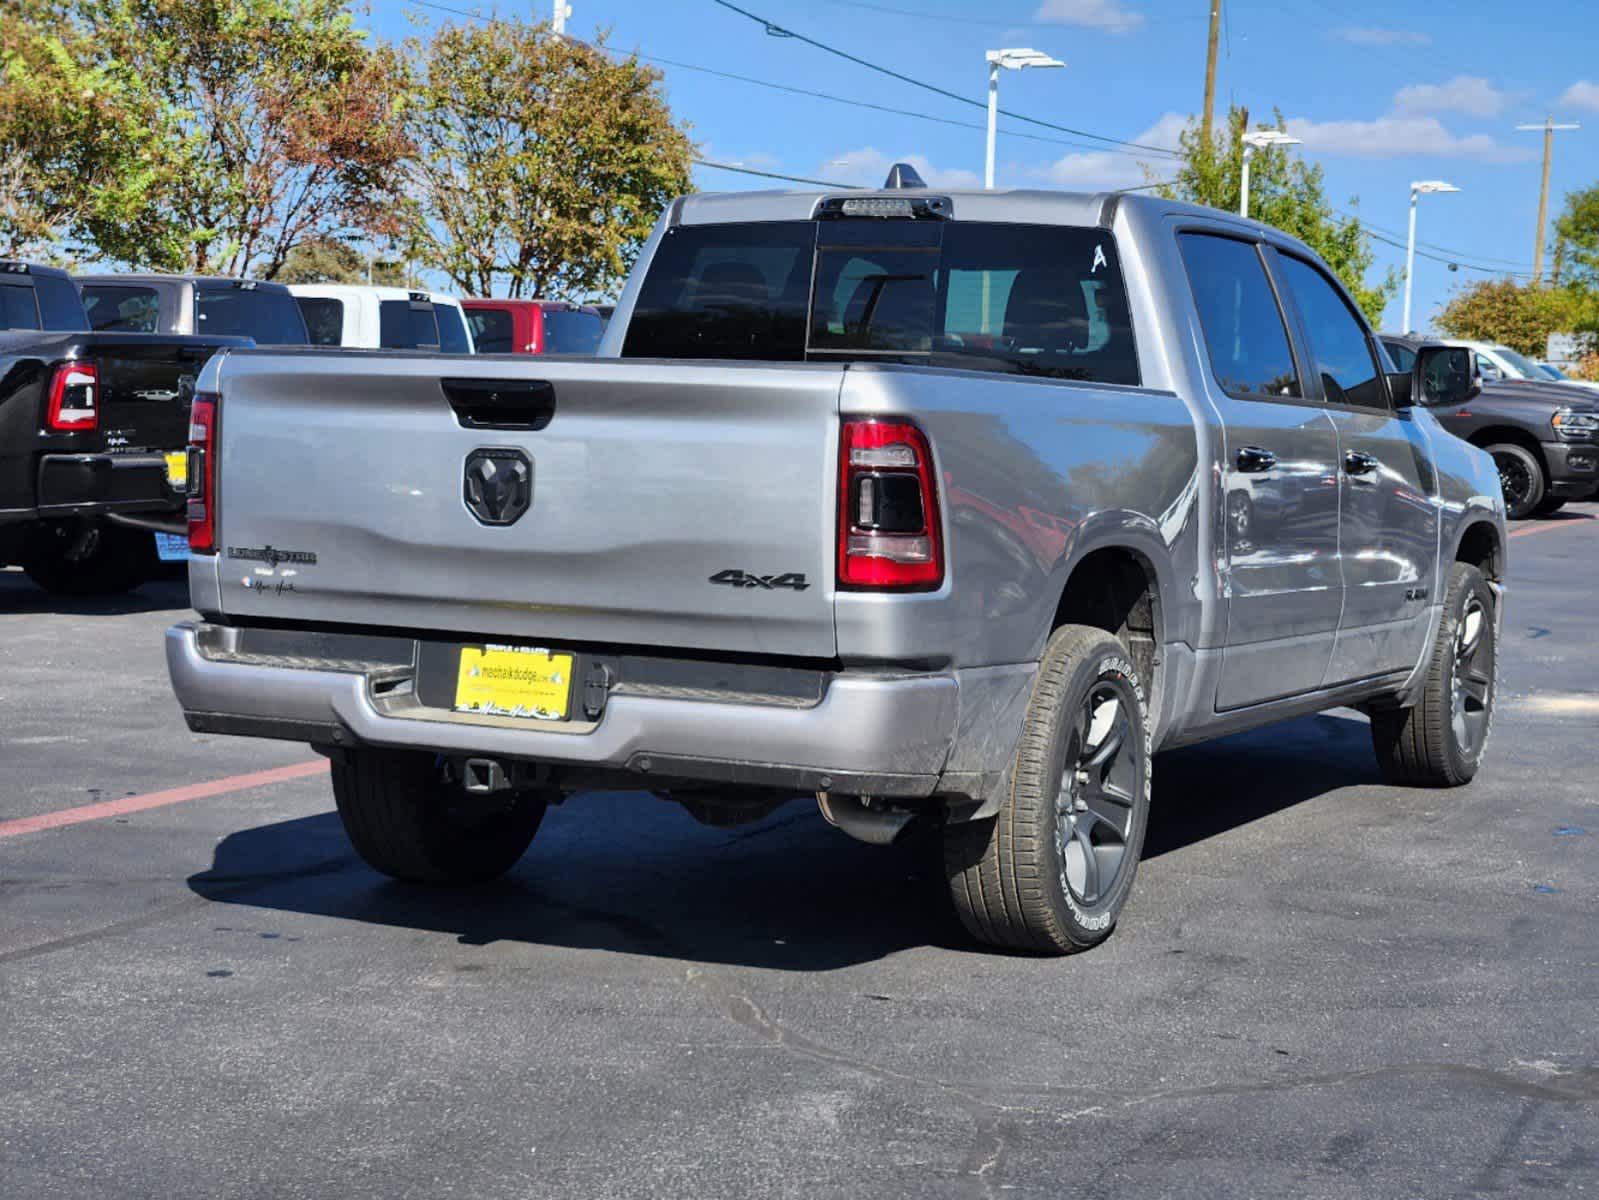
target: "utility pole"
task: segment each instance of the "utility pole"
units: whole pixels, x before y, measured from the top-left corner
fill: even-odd
[[[572,14],[571,6],[564,0],[553,0],[552,33],[557,38],[563,37],[566,21]]]
[[[1220,26],[1222,0],[1210,0],[1210,17],[1202,119],[1202,138],[1205,145],[1209,147],[1212,131],[1216,71]]]
[[[1541,186],[1538,210],[1533,279],[1534,286],[1541,285],[1545,235],[1546,230],[1548,193],[1554,131],[1576,130],[1580,126],[1576,123],[1556,124],[1550,115],[1542,125],[1517,125],[1517,131],[1542,131],[1544,135],[1544,145]]]

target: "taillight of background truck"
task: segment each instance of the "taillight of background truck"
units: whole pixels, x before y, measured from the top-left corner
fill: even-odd
[[[91,363],[67,362],[56,366],[51,382],[48,395],[47,428],[54,432],[77,432],[97,429],[99,415],[98,402],[99,382],[97,365]]]
[[[914,425],[901,421],[866,418],[844,420],[841,439],[837,561],[837,586],[847,590],[934,590],[943,582],[943,562],[931,451],[924,435]]]
[[[187,505],[188,534],[191,552],[214,554],[217,498],[216,477],[216,431],[220,398],[216,393],[196,393],[191,409],[187,467],[188,494]]]

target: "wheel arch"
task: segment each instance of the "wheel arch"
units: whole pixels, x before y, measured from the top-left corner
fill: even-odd
[[[1163,605],[1164,559],[1129,541],[1112,541],[1085,547],[1069,564],[1058,597],[1049,632],[1066,625],[1085,625],[1106,630],[1124,643],[1143,683],[1152,721],[1158,712],[1163,676],[1166,614]]]

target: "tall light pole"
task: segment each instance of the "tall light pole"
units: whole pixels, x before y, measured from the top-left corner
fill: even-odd
[[[1415,251],[1417,202],[1420,194],[1459,192],[1459,188],[1446,182],[1434,180],[1411,183],[1409,222],[1401,334],[1408,334],[1411,330],[1412,277]]]
[[[552,34],[557,38],[563,37],[566,19],[572,15],[571,5],[564,0],[554,0],[552,16]]]
[[[1001,68],[1016,70],[1028,68],[1063,68],[1066,64],[1039,51],[1027,47],[986,51],[986,60],[989,65],[989,76],[985,173],[985,188],[990,189],[994,187],[998,76]]]
[[[1541,283],[1542,266],[1547,215],[1547,204],[1552,153],[1553,135],[1555,131],[1575,130],[1580,127],[1577,123],[1555,124],[1550,116],[1542,125],[1523,124],[1516,127],[1518,131],[1542,131],[1544,135],[1544,147],[1542,165],[1542,180],[1538,210],[1533,279],[1534,286]]]
[[[1249,214],[1250,186],[1250,164],[1252,152],[1257,149],[1264,149],[1274,146],[1284,146],[1301,144],[1302,140],[1291,136],[1278,130],[1257,130],[1246,132],[1242,135],[1243,148],[1242,153],[1240,210],[1240,215],[1247,218]]]

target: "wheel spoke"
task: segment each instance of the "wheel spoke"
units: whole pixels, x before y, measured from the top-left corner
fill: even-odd
[[[1083,768],[1090,771],[1103,770],[1120,751],[1126,739],[1130,724],[1118,701],[1116,702],[1117,712],[1109,733],[1096,746],[1089,757],[1083,764]]]
[[[1109,785],[1099,787],[1085,787],[1080,794],[1086,810],[1080,815],[1080,823],[1091,826],[1097,823],[1109,828],[1119,840],[1125,840],[1129,829],[1132,807],[1132,797],[1120,788]],[[1085,822],[1081,820],[1081,816],[1091,818]]]
[[[1460,683],[1464,696],[1469,702],[1474,702],[1477,711],[1486,710],[1489,700],[1490,679],[1472,671],[1461,678]],[[1471,703],[1465,705],[1468,711],[1472,711]]]
[[[1081,856],[1083,880],[1080,895],[1085,902],[1091,903],[1097,900],[1100,894],[1100,864],[1089,834],[1090,822],[1080,822],[1075,832],[1073,844]]]

